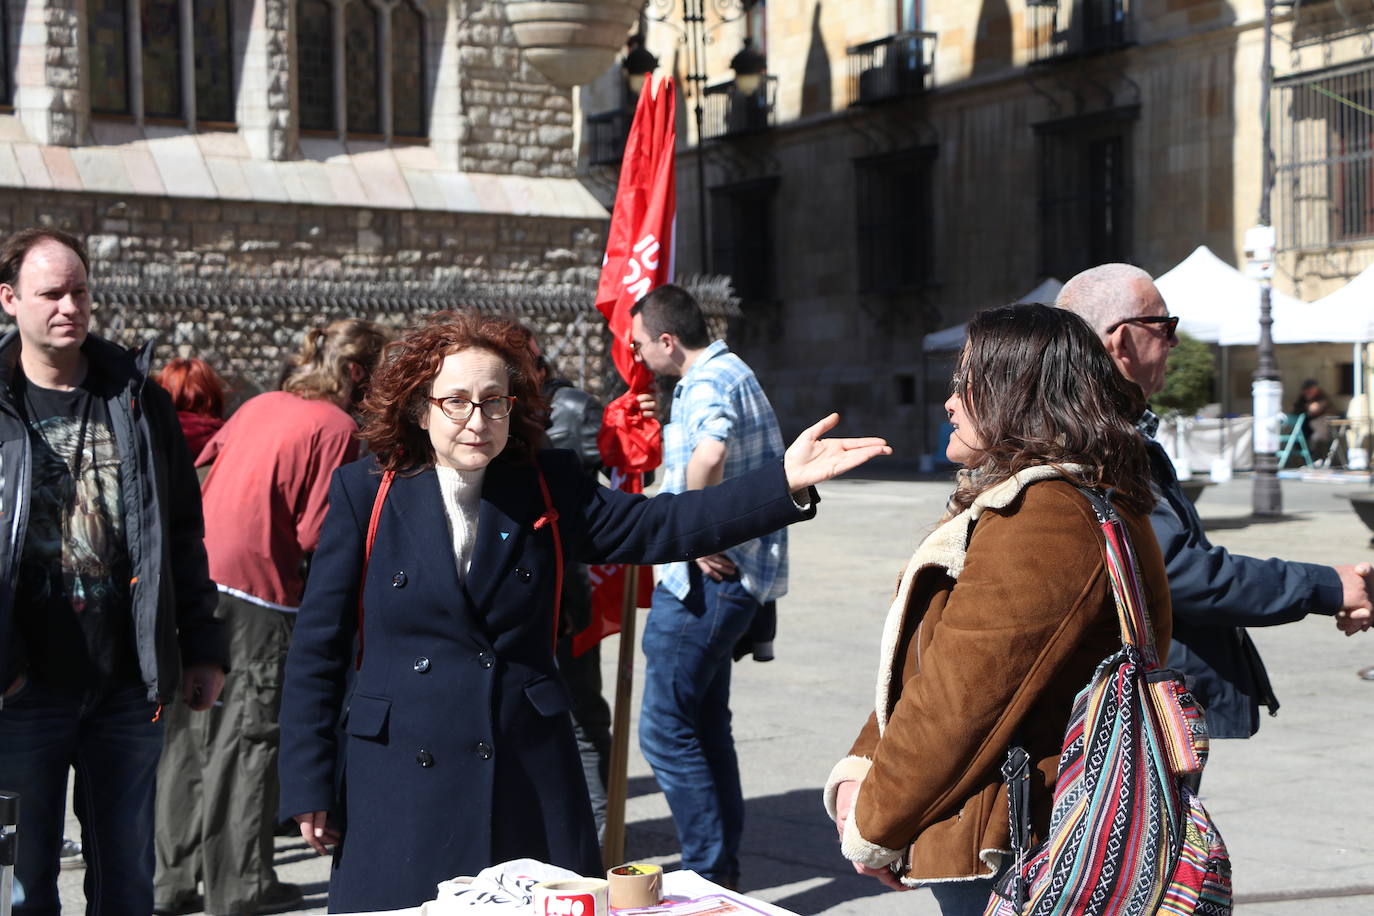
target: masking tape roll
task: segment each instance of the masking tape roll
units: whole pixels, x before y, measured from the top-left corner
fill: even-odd
[[[659,905],[662,901],[662,884],[663,872],[661,866],[645,863],[629,863],[610,869],[607,874],[610,890],[610,907],[615,908],[639,908]]]
[[[607,880],[578,878],[537,883],[533,888],[534,912],[537,916],[609,916],[609,885]]]

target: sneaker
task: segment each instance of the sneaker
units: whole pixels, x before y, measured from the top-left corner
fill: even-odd
[[[1374,681],[1374,665],[1358,670],[1357,676],[1365,680]]]
[[[64,837],[59,852],[60,869],[83,867],[85,866],[81,843]]]
[[[279,913],[296,909],[300,907],[304,899],[304,894],[300,885],[294,883],[276,882],[258,898],[255,914],[266,914]]]

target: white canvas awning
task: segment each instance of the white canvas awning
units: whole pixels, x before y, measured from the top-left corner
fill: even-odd
[[[1180,331],[1205,342],[1224,345],[1257,345],[1259,332],[1260,285],[1218,257],[1205,246],[1200,246],[1183,261],[1155,280],[1171,314],[1180,316]],[[1285,337],[1302,335],[1303,315],[1307,308],[1305,304],[1278,291],[1272,291],[1271,300],[1276,342],[1305,342],[1299,340],[1279,339],[1281,330]]]
[[[923,350],[928,353],[934,353],[956,351],[962,349],[967,336],[966,332],[967,322],[926,335],[923,339]],[[1014,303],[1037,303],[1052,304],[1063,286],[1062,282],[1050,276],[1017,299]]]

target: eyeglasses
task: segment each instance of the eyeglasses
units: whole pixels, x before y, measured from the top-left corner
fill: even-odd
[[[1145,325],[1161,325],[1165,327],[1167,338],[1172,338],[1176,336],[1176,331],[1180,320],[1180,316],[1138,316],[1121,320],[1109,326],[1105,333],[1110,334],[1123,325],[1133,323]]]
[[[498,420],[508,417],[511,413],[517,400],[516,396],[493,396],[478,402],[459,396],[451,396],[442,398],[430,396],[426,399],[439,407],[446,417],[455,422],[465,422],[471,418],[475,408],[480,409],[485,419]]]

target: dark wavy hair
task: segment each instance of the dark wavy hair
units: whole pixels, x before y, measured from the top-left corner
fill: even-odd
[[[407,331],[386,346],[372,375],[369,391],[361,406],[365,421],[359,433],[383,469],[412,474],[433,464],[433,451],[428,432],[419,425],[421,417],[431,408],[428,398],[444,357],[466,349],[485,349],[505,361],[510,378],[510,393],[517,398],[510,420],[510,439],[497,460],[523,464],[531,462],[545,432],[538,419],[547,408],[534,380],[532,357],[528,346],[529,332],[512,320],[466,311],[444,311],[429,316],[422,324]]]
[[[1114,499],[1144,513],[1153,506],[1147,453],[1135,423],[1146,405],[1139,388],[1125,379],[1093,330],[1077,314],[1042,304],[1022,304],[980,311],[971,319],[956,384],[984,448],[980,462],[952,499],[958,510],[968,507],[979,493],[1034,465],[1056,465],[1074,484],[1115,489]],[[1082,471],[1068,471],[1064,465],[1081,465]]]

